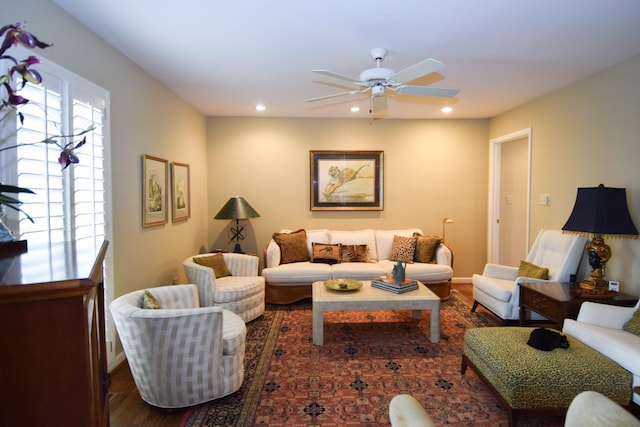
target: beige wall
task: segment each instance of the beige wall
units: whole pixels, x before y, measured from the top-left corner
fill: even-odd
[[[574,204],[577,188],[596,186],[602,183],[610,187],[626,188],[629,208],[636,227],[640,227],[640,169],[637,164],[640,159],[640,56],[625,62],[496,117],[491,120],[489,137],[493,138],[527,127],[532,127],[533,139],[531,235],[535,236],[540,228],[561,228],[569,217]],[[613,253],[607,269],[606,279],[620,281],[622,291],[640,296],[640,240],[606,239]],[[551,197],[551,207],[539,206],[537,202],[539,193],[549,193]],[[588,273],[586,259],[582,265],[583,274]]]
[[[206,197],[206,122],[203,116],[59,8],[49,0],[23,0],[15,2],[0,2],[1,25],[27,20],[27,30],[55,46],[36,53],[109,90],[111,98],[111,141],[113,201],[113,237],[112,246],[115,269],[113,276],[116,296],[133,290],[160,284],[170,284],[174,277],[182,274],[181,260],[206,245],[207,212]],[[141,157],[145,153],[169,160],[191,164],[191,180],[196,183],[192,200],[192,218],[187,222],[143,229],[141,217],[141,182],[142,166]]]
[[[440,235],[442,231],[442,217],[452,217],[456,222],[447,226],[446,237],[455,254],[455,277],[467,276],[482,269],[486,258],[487,175],[488,155],[488,120],[403,120],[371,121],[366,119],[337,120],[228,118],[208,118],[209,217],[213,218],[230,196],[241,195],[260,213],[261,217],[243,222],[249,232],[242,249],[261,254],[272,233],[283,228],[328,228],[352,230],[363,228],[389,229],[419,227],[426,233]],[[384,150],[384,211],[310,211],[309,150]],[[226,234],[231,222],[210,219],[209,240],[215,248],[232,249]]]

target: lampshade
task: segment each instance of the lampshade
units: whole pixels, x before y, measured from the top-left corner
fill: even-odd
[[[230,198],[217,214],[215,215],[214,219],[241,219],[256,218],[260,216],[243,197],[235,196]]]
[[[585,235],[598,234],[609,237],[637,238],[638,232],[631,218],[628,208],[626,197],[626,190],[622,188],[609,188],[601,184],[597,187],[578,188],[576,200],[572,213],[562,230]]]

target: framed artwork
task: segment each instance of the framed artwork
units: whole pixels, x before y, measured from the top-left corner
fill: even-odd
[[[311,202],[310,210],[383,210],[383,151],[310,151],[310,181],[311,187],[310,196]]]
[[[168,161],[157,157],[147,155],[143,155],[143,227],[149,227],[168,223],[167,193],[168,189]]]
[[[188,220],[190,217],[190,196],[189,165],[184,163],[172,162],[171,168],[172,196],[172,214],[173,222],[178,222]]]

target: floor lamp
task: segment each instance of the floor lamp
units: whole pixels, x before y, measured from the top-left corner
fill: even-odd
[[[234,253],[244,253],[240,245],[240,241],[245,239],[244,227],[239,225],[239,220],[243,219],[256,218],[260,216],[243,197],[236,196],[230,198],[227,202],[216,215],[214,219],[235,219],[237,224],[229,229],[229,235],[230,241],[235,241]]]
[[[442,242],[444,245],[445,241],[445,228],[446,224],[452,223],[456,222],[453,219],[445,217],[442,221],[443,225],[442,226]]]

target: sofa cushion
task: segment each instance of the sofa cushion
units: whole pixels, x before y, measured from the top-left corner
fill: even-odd
[[[389,260],[394,261],[405,261],[409,263],[413,263],[415,251],[416,243],[416,237],[405,237],[396,235],[393,239],[391,252]]]
[[[333,278],[336,279],[345,279],[368,280],[376,279],[388,273],[379,263],[340,263],[332,266]]]
[[[479,289],[488,295],[500,301],[510,302],[514,288],[514,281],[507,279],[500,279],[483,275],[473,275],[473,286]]]
[[[634,313],[630,320],[624,324],[623,329],[624,330],[633,334],[640,336],[640,309],[639,309],[634,312]]]
[[[328,229],[315,229],[313,230],[306,230],[307,242],[307,246],[310,256],[312,255],[312,242],[328,244],[331,243]]]
[[[215,253],[217,254],[206,256],[194,256],[193,260],[196,264],[211,268],[214,272],[214,277],[219,278],[228,276],[232,276],[227,266],[222,253]]]
[[[517,276],[520,277],[534,278],[538,279],[547,280],[549,279],[549,269],[542,267],[536,265],[522,260],[520,263]]]
[[[299,262],[295,263],[282,264],[271,268],[263,268],[262,275],[269,284],[309,284],[318,281],[322,281],[332,279],[332,265],[307,262]],[[343,264],[335,264],[338,266]]]
[[[413,237],[414,232],[415,233],[423,234],[421,230],[417,228],[412,228],[408,229],[384,230],[376,230],[375,232],[377,249],[377,259],[381,260],[386,259],[386,260],[390,259],[392,245],[394,236]]]
[[[411,279],[418,280],[425,284],[430,283],[443,283],[449,281],[453,275],[453,271],[451,267],[447,265],[441,264],[414,263],[406,265],[406,278]],[[385,274],[391,274],[391,272],[396,263],[395,261],[387,260],[378,260],[378,265],[384,270]]]
[[[328,244],[322,243],[312,242],[312,255],[311,262],[315,263],[336,264],[341,262],[341,252],[342,246],[340,243],[336,244]]]
[[[351,244],[347,245],[342,245],[341,262],[370,262],[369,255],[369,249],[368,245],[364,244],[359,245],[355,244]]]
[[[362,229],[364,230],[350,231],[330,230],[330,243],[341,243],[342,245],[355,244],[365,244],[369,246],[369,256],[373,261],[378,259],[376,244],[375,233],[373,229]]]
[[[274,233],[272,236],[273,240],[279,245],[281,253],[280,264],[286,264],[295,262],[308,261],[310,258],[309,251],[307,245],[306,231],[303,228],[289,233]]]
[[[427,263],[436,263],[435,255],[437,247],[442,243],[442,239],[437,236],[424,236],[419,233],[414,233],[413,236],[416,237],[416,246],[415,250],[414,259],[416,262]]]

